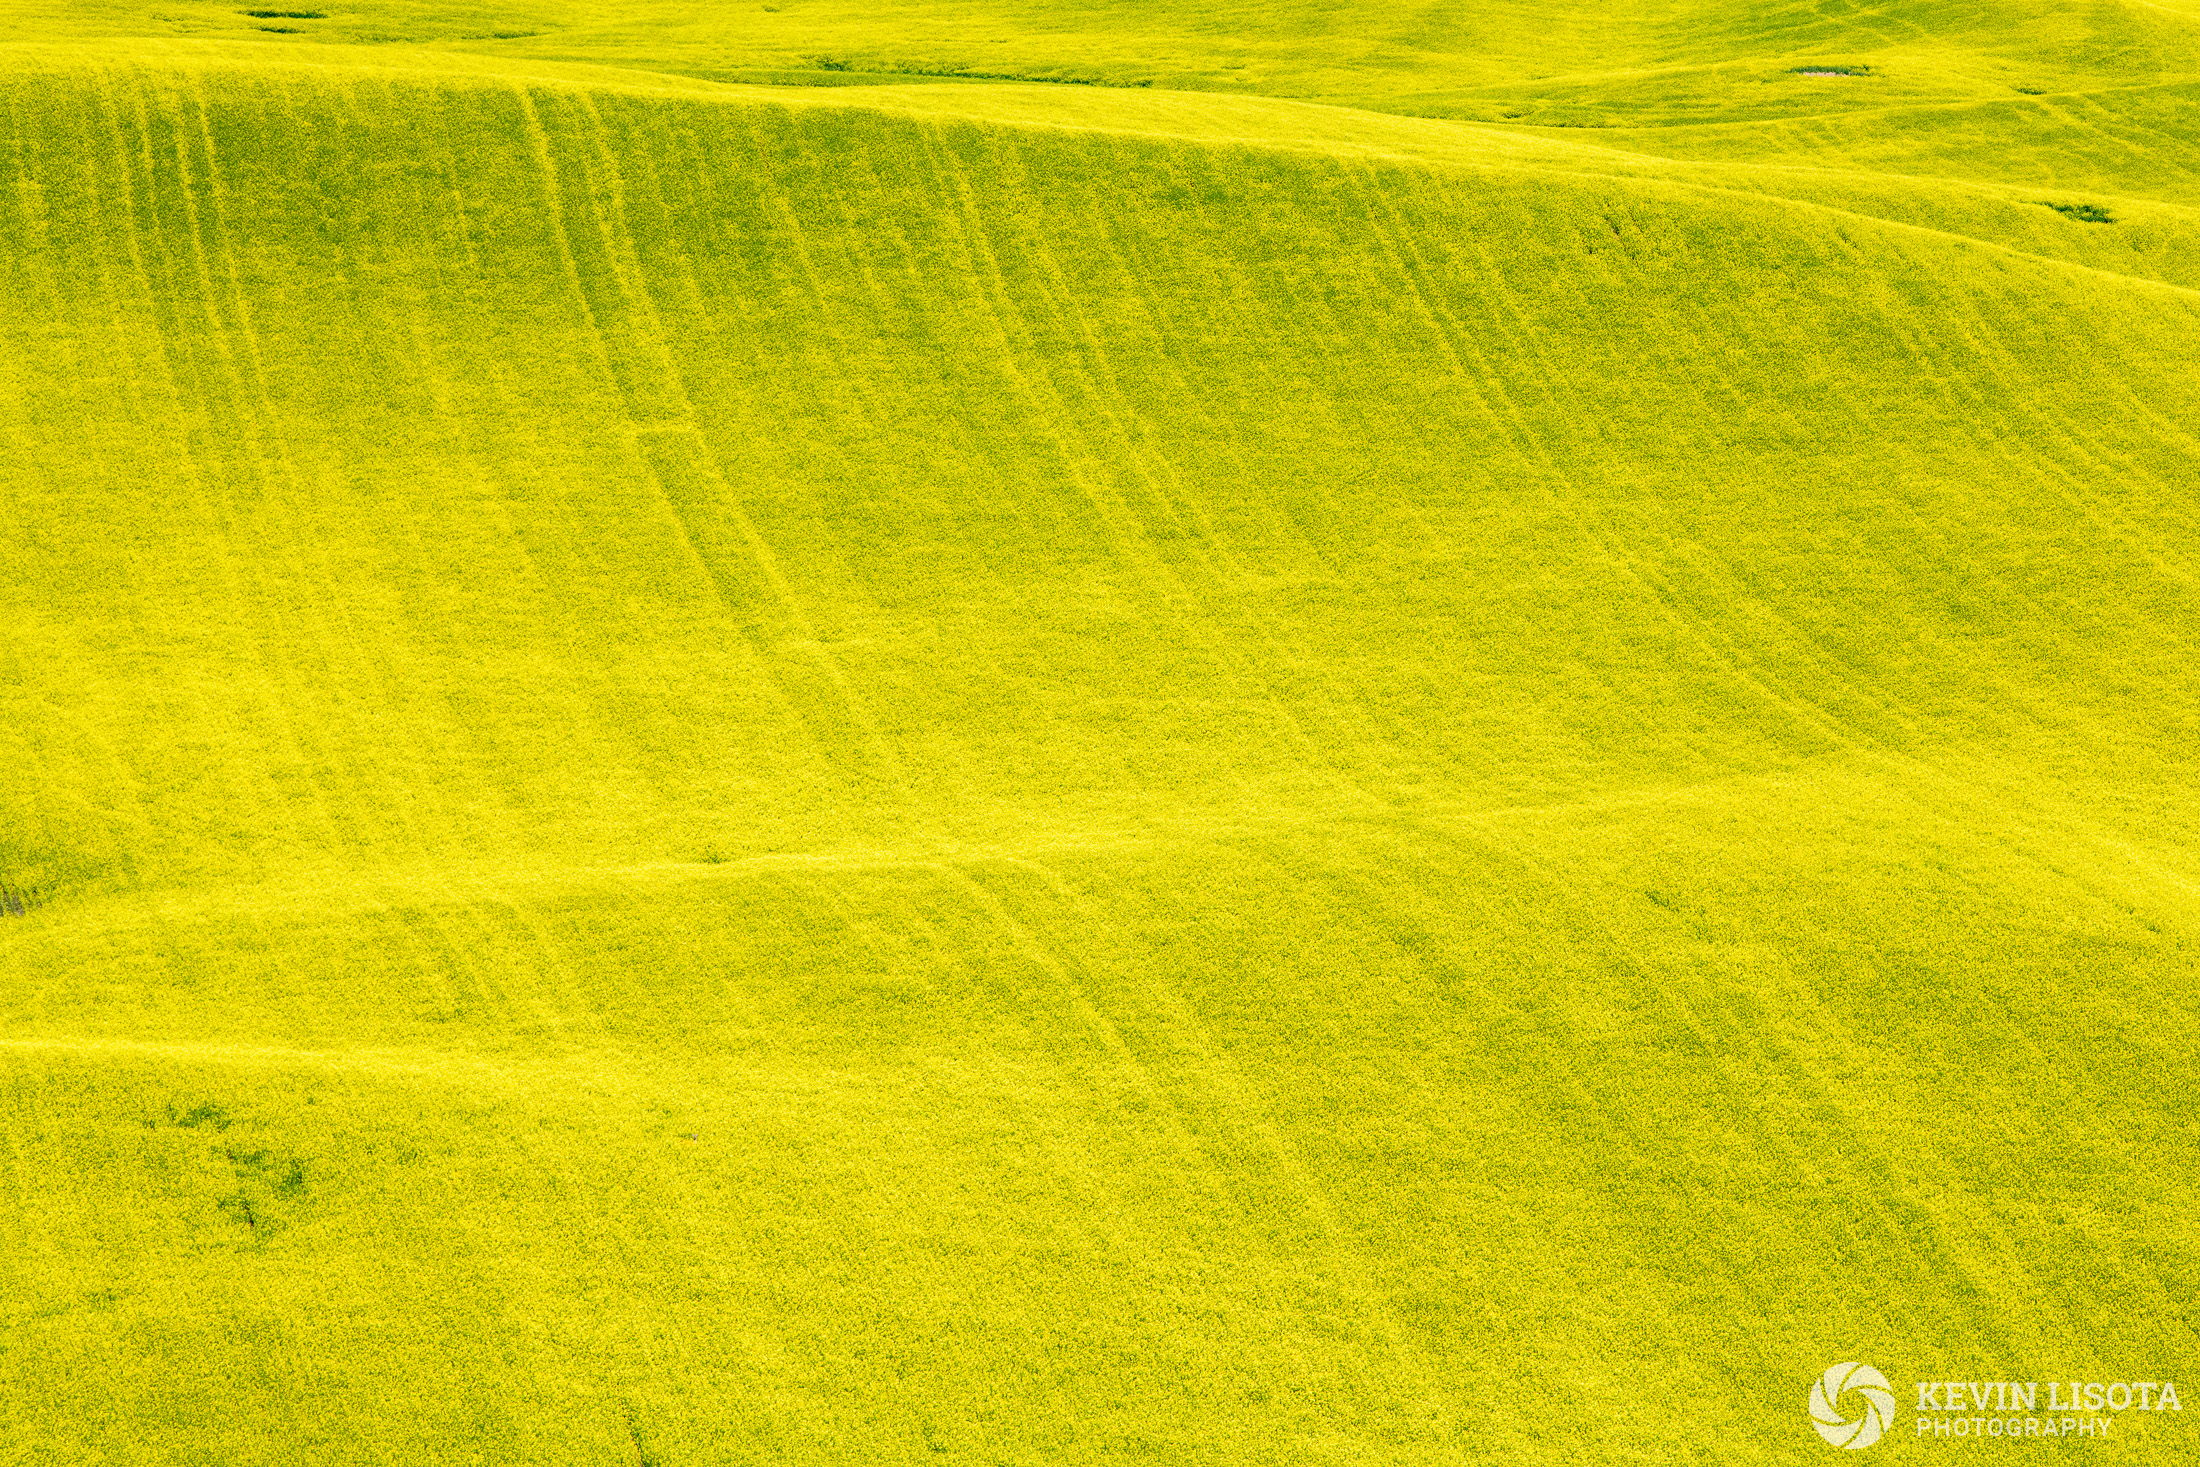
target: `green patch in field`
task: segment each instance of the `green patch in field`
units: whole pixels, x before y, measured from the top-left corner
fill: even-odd
[[[2038,201],[2041,205],[2067,217],[2090,223],[2111,224],[2116,222],[2114,216],[2100,206],[2085,203],[2073,204],[2048,201]]]
[[[51,902],[56,896],[78,884],[88,873],[84,863],[68,859],[55,851],[35,843],[11,842],[0,836],[0,916],[22,916]]]
[[[234,1122],[226,1108],[210,1102],[202,1102],[179,1113],[173,1105],[168,1107],[167,1114],[170,1123],[178,1128],[193,1129],[208,1127],[218,1131],[226,1131]]]
[[[977,70],[966,66],[931,65],[921,62],[893,62],[860,66],[830,58],[821,58],[812,63],[821,71],[840,74],[850,79],[879,80],[917,79],[925,81],[992,82],[1136,89],[1153,87],[1153,79],[1120,80],[1089,74],[1054,74],[1042,70],[1002,71]]]

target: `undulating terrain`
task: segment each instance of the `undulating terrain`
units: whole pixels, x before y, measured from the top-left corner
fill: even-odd
[[[2131,1411],[2103,1441],[1950,1444],[1911,1435],[1911,1381],[2200,1379],[2200,3],[1559,1],[1478,5],[1053,3],[370,3],[322,14],[5,0],[0,48],[0,1464],[1754,1464],[1825,1460],[1804,1397],[1829,1363],[1875,1361],[1901,1394],[1883,1461],[1990,1452],[2166,1464],[2200,1457],[2200,1417]]]

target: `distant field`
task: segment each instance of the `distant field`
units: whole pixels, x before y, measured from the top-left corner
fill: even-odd
[[[0,4],[0,1254],[0,1463],[1779,1463],[1827,1460],[1806,1397],[1837,1360],[1884,1369],[1901,1411],[1873,1461],[2021,1450],[1915,1436],[1918,1381],[2174,1379],[2200,1409],[2200,804],[2200,6],[2136,4],[1110,5],[364,6],[313,15]],[[2026,1454],[2168,1464],[2200,1457],[2200,1417],[2124,1411],[2109,1438],[2023,1444]]]

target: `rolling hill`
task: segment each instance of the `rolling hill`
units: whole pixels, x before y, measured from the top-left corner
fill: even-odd
[[[1932,4],[1442,8],[1089,6],[374,8],[297,17],[10,4],[0,117],[1,751],[0,1085],[0,1462],[1788,1463],[1821,1454],[1803,1398],[1831,1361],[1871,1359],[1908,1382],[2030,1366],[2072,1380],[2157,1378],[2195,1357],[2200,691],[2200,244],[2189,8]],[[2118,1420],[2118,1460],[2187,1460],[2183,1415]],[[1929,1458],[1905,1419],[1877,1452]]]

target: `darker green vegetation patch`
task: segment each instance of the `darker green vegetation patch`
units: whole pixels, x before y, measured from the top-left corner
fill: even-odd
[[[2116,223],[2113,216],[2101,207],[2091,204],[2071,204],[2047,201],[2038,201],[2044,206],[2064,215],[2084,222],[2106,224]]]
[[[205,1126],[218,1130],[227,1130],[234,1120],[225,1108],[212,1103],[202,1103],[180,1113],[171,1105],[166,1108],[166,1115],[170,1124],[180,1128],[194,1129]]]
[[[184,1106],[168,1103],[159,1115],[144,1118],[145,1129],[156,1132],[167,1128],[197,1132],[211,1145],[206,1155],[218,1169],[203,1179],[212,1185],[204,1200],[237,1231],[229,1235],[235,1240],[262,1243],[287,1228],[310,1190],[306,1160],[239,1140],[257,1129],[248,1119],[213,1101],[201,1101]]]
[[[851,77],[920,77],[967,81],[995,81],[1043,84],[1130,88],[1152,87],[1152,79],[1118,81],[1094,76],[1054,75],[981,71],[964,67],[928,67],[910,64],[891,64],[873,67],[859,67],[838,59],[821,57],[812,59],[812,65],[819,71],[847,74]]]
[[[248,1152],[235,1148],[223,1148],[220,1154],[230,1163],[237,1189],[218,1199],[215,1205],[221,1214],[248,1229],[254,1240],[263,1240],[286,1228],[289,1222],[278,1214],[278,1204],[299,1198],[307,1188],[302,1162],[295,1159],[276,1159],[266,1150]]]
[[[0,831],[0,918],[23,917],[65,895],[97,872],[97,865],[36,843],[12,842],[4,831]]]
[[[1871,68],[1866,66],[1807,65],[1789,69],[1791,74],[1809,77],[1857,77],[1871,75]]]
[[[316,19],[325,18],[325,14],[321,12],[301,11],[249,10],[241,13],[253,18],[268,19],[280,18],[285,19]]]

